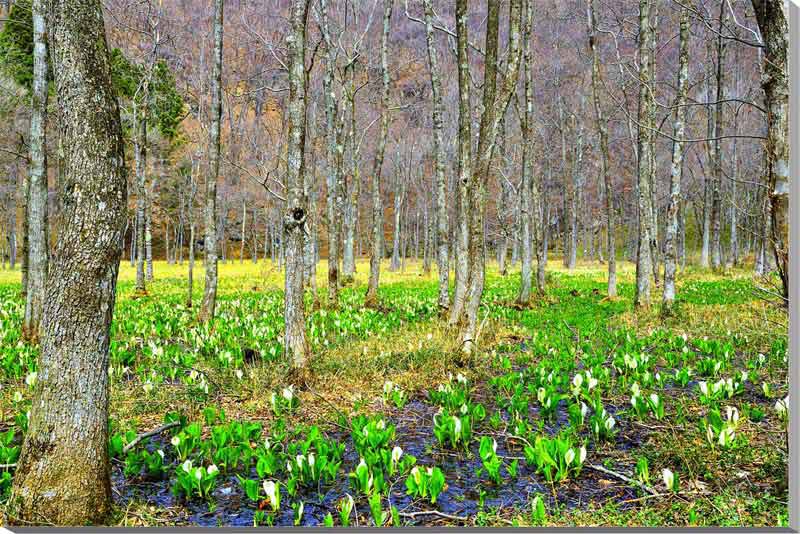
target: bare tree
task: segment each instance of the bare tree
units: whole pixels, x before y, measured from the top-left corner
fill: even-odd
[[[124,151],[120,115],[112,82],[101,3],[96,0],[49,0],[46,23],[64,153],[62,221],[43,304],[38,382],[12,491],[17,519],[21,522],[49,522],[61,525],[83,525],[102,521],[111,509],[110,463],[108,453],[109,390],[108,377],[109,343],[127,202]]]
[[[284,238],[286,243],[285,296],[284,318],[285,324],[285,354],[293,369],[301,369],[305,367],[309,353],[309,347],[306,339],[303,282],[304,263],[303,246],[307,208],[304,192],[304,178],[306,118],[305,66],[306,26],[309,4],[308,0],[293,0],[291,7],[291,32],[287,39],[289,59],[289,85],[286,196],[286,210],[283,217]]]
[[[651,138],[652,134],[651,109],[653,105],[650,55],[652,51],[650,44],[653,31],[651,24],[650,11],[652,0],[639,0],[639,80],[640,86],[638,120],[639,125],[638,142],[638,213],[639,229],[637,253],[635,305],[647,308],[651,304],[650,280],[652,273],[651,239],[652,231],[651,197],[652,177],[651,167],[652,161],[650,152],[652,148]]]
[[[381,177],[389,125],[389,113],[390,79],[388,61],[388,43],[390,32],[390,25],[393,6],[393,0],[384,0],[383,26],[381,44],[381,61],[382,83],[381,106],[381,126],[380,135],[376,151],[372,177],[372,239],[370,261],[370,272],[367,292],[365,298],[365,306],[374,307],[378,305],[378,290],[380,271],[380,264],[383,257],[383,211],[381,193]]]
[[[49,258],[48,229],[48,191],[46,145],[46,121],[48,93],[47,76],[47,52],[45,22],[45,7],[44,0],[33,0],[31,7],[32,11],[34,48],[33,85],[31,96],[30,153],[30,172],[27,208],[28,232],[28,266],[25,314],[22,332],[25,339],[35,344],[38,340]]]
[[[678,90],[673,128],[674,137],[670,185],[670,201],[667,216],[667,222],[665,240],[663,306],[668,307],[674,303],[675,297],[675,277],[677,265],[678,214],[681,201],[681,183],[683,171],[684,147],[683,141],[685,125],[686,105],[688,87],[689,13],[688,8],[682,7],[680,17],[680,42],[678,76]]]
[[[222,75],[224,0],[215,0],[214,19],[214,56],[211,89],[212,100],[211,109],[211,125],[209,135],[209,156],[206,183],[204,217],[205,221],[204,257],[205,271],[205,283],[204,294],[199,315],[199,321],[204,322],[212,320],[215,314],[218,278],[217,184],[219,177],[220,155],[220,126],[222,110]]]
[[[778,273],[781,279],[784,302],[787,307],[789,302],[789,247],[788,224],[789,189],[789,152],[790,148],[788,135],[789,107],[789,93],[787,63],[788,45],[788,27],[786,3],[782,0],[753,0],[757,21],[765,46],[762,86],[764,90],[767,110],[768,124],[766,147],[766,174],[765,181],[769,189],[769,201],[771,212],[771,230],[770,235]]]
[[[613,192],[612,178],[609,172],[608,124],[604,116],[600,98],[599,88],[602,83],[597,46],[596,0],[588,0],[589,47],[592,55],[592,93],[595,111],[595,118],[598,132],[600,148],[600,164],[601,182],[604,188],[606,205],[606,216],[608,263],[607,295],[612,298],[617,296],[616,277],[616,249]]]
[[[509,5],[508,62],[498,94],[497,89],[499,25],[499,6],[494,2],[489,4],[487,16],[486,49],[486,59],[484,75],[483,113],[481,119],[476,166],[468,186],[469,196],[469,281],[467,285],[467,300],[460,323],[459,337],[462,342],[462,351],[470,355],[476,343],[478,332],[478,312],[483,292],[485,278],[484,191],[489,174],[499,128],[517,84],[521,57],[521,0],[511,0]]]

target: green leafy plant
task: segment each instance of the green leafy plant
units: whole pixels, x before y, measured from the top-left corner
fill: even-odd
[[[443,472],[437,467],[422,468],[415,466],[411,471],[406,481],[407,493],[415,498],[420,498],[425,499],[429,497],[431,504],[435,504],[438,497],[444,489],[445,485],[445,478]]]

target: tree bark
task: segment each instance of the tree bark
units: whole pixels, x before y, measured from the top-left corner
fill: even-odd
[[[455,252],[456,256],[455,273],[455,284],[452,305],[450,309],[449,325],[454,326],[460,321],[463,314],[469,274],[468,247],[469,243],[469,188],[472,171],[472,164],[470,86],[471,81],[468,48],[468,0],[456,0],[456,18],[459,106],[458,159],[458,177],[457,181],[458,203],[458,214],[456,224]]]
[[[127,194],[123,140],[118,106],[112,82],[101,4],[95,0],[48,0],[47,24],[61,136],[64,141],[64,160],[62,224],[53,258],[51,276],[47,278],[41,329],[41,352],[29,426],[24,441],[11,493],[17,521],[79,526],[102,521],[111,509],[110,464],[108,454],[108,370],[110,327],[115,303],[115,288],[122,250],[121,239],[125,224]]]
[[[609,165],[608,126],[601,106],[599,88],[602,82],[599,64],[599,57],[597,46],[596,0],[588,0],[589,36],[589,46],[592,56],[592,91],[596,123],[598,131],[600,147],[600,165],[601,181],[605,189],[608,266],[607,295],[612,298],[617,296],[615,227],[613,201],[613,190],[612,178],[609,172]]]
[[[303,282],[303,238],[307,216],[307,203],[304,193],[304,155],[306,122],[305,67],[306,25],[308,10],[308,0],[293,0],[291,7],[291,33],[288,39],[288,46],[290,62],[289,69],[288,139],[287,148],[287,197],[283,225],[286,245],[285,294],[284,318],[285,322],[285,356],[293,369],[304,369],[309,355],[309,348],[306,339]]]
[[[652,260],[651,253],[652,215],[650,211],[651,197],[651,158],[650,153],[652,149],[650,123],[652,100],[650,46],[652,29],[650,21],[651,0],[639,0],[639,82],[640,86],[638,118],[639,127],[638,140],[638,212],[639,230],[637,252],[635,305],[639,307],[649,307],[651,300],[651,291]]]
[[[388,64],[388,42],[390,34],[390,24],[393,7],[393,0],[384,0],[383,28],[382,32],[381,51],[382,90],[381,99],[381,130],[375,157],[372,176],[372,238],[370,260],[370,272],[367,291],[365,298],[365,306],[375,308],[378,304],[378,292],[381,261],[383,257],[383,212],[381,192],[381,177],[389,125],[390,78]]]
[[[484,287],[485,271],[484,190],[487,182],[499,128],[517,84],[521,57],[521,0],[511,0],[509,5],[508,62],[499,94],[497,90],[499,15],[499,6],[494,2],[490,3],[487,16],[486,51],[486,60],[484,72],[484,108],[481,120],[476,167],[469,185],[469,281],[467,287],[467,298],[459,334],[462,343],[461,348],[465,354],[471,354],[477,342],[478,313]]]
[[[678,213],[680,208],[681,198],[681,184],[683,168],[684,146],[682,140],[684,136],[686,111],[686,104],[688,89],[689,9],[682,7],[680,17],[680,42],[678,76],[678,90],[675,104],[676,108],[673,129],[674,136],[670,185],[670,196],[665,237],[663,305],[668,308],[674,304],[675,296],[675,278],[677,267]]]
[[[533,0],[526,0],[523,31],[523,44],[524,96],[525,108],[521,123],[523,141],[520,192],[520,221],[522,258],[521,259],[521,275],[520,288],[517,298],[517,305],[526,306],[530,304],[532,280],[532,224],[534,220],[534,210],[531,196],[533,192],[532,162],[533,156],[533,81],[532,48],[531,37],[533,13]]]
[[[716,103],[714,109],[714,128],[712,137],[714,146],[713,177],[711,192],[711,269],[719,269],[722,265],[721,236],[722,216],[721,201],[722,169],[722,150],[720,137],[722,136],[724,87],[725,79],[724,74],[726,45],[722,33],[727,24],[727,4],[721,1],[718,24],[716,78]]]
[[[45,25],[45,0],[33,0],[31,7],[33,24],[34,60],[30,136],[30,172],[27,211],[29,242],[28,251],[28,271],[25,312],[22,333],[23,338],[34,344],[38,341],[49,257],[48,228],[48,191],[46,145],[46,121],[48,93],[47,78],[47,41]]]
[[[435,181],[434,187],[436,202],[435,210],[436,230],[435,238],[439,285],[438,298],[437,302],[440,314],[444,315],[449,308],[449,225],[447,203],[447,185],[445,173],[445,159],[443,137],[444,123],[443,119],[444,109],[442,101],[442,92],[438,54],[434,40],[433,25],[434,12],[431,0],[424,0],[423,4],[425,14],[426,38],[432,93]]]
[[[789,255],[788,212],[790,183],[789,166],[789,142],[788,133],[789,93],[787,63],[788,45],[788,25],[786,5],[782,0],[753,0],[757,21],[765,45],[764,64],[764,73],[762,80],[768,114],[767,120],[768,126],[765,150],[767,163],[765,181],[769,191],[770,229],[768,233],[776,263],[776,267],[781,280],[784,303],[788,308],[789,298]]]
[[[220,127],[222,108],[222,79],[224,0],[215,0],[214,19],[214,36],[215,42],[211,90],[212,96],[211,111],[211,124],[209,136],[209,149],[208,172],[206,179],[205,204],[204,212],[205,226],[204,251],[205,277],[204,294],[198,318],[202,323],[213,319],[215,315],[218,279],[217,204],[217,187],[220,163]]]

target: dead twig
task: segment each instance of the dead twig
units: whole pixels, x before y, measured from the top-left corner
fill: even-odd
[[[138,443],[147,438],[154,436],[163,432],[167,430],[175,427],[180,425],[180,421],[172,421],[154,429],[147,432],[137,435],[136,437],[123,447],[122,453],[124,454],[128,452],[135,447]]]
[[[636,480],[619,473],[598,465],[592,464],[587,464],[587,467],[619,479],[639,487],[648,493],[652,496],[657,496],[658,492],[649,486]]]

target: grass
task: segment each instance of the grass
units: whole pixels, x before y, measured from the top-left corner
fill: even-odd
[[[369,264],[359,261],[354,283],[342,289],[340,310],[326,309],[326,263],[317,266],[321,308],[314,310],[307,295],[312,356],[308,381],[295,392],[300,404],[292,413],[274,409],[270,394],[282,395],[287,369],[281,357],[283,274],[268,262],[221,263],[218,318],[211,326],[196,323],[196,310],[185,307],[185,266],[156,262],[146,297],[134,296],[135,270],[125,261],[121,266],[111,352],[111,431],[121,437],[158,427],[169,413],[181,413],[187,422],[204,420],[208,406],[223,410],[227,421],[260,422],[264,436],[277,433],[282,450],[308,435],[313,424],[346,449],[336,484],[285,495],[280,513],[259,515],[255,503],[246,504],[235,475],[262,481],[250,463],[220,477],[211,501],[172,497],[169,491],[179,465],[169,441],[179,428],[143,441],[130,455],[119,454],[114,458],[115,514],[112,525],[235,524],[260,521],[293,524],[291,503],[306,502],[305,525],[317,524],[329,510],[338,525],[337,499],[349,492],[355,497],[359,525],[372,523],[367,497],[356,495],[346,477],[359,461],[352,448],[350,425],[358,413],[382,416],[399,429],[393,441],[424,465],[442,466],[448,484],[437,506],[406,497],[404,483],[407,474],[397,475],[381,503],[387,513],[395,505],[399,520],[425,524],[605,526],[777,526],[787,524],[787,433],[774,404],[787,394],[786,314],[758,296],[748,270],[740,269],[721,275],[689,268],[679,279],[677,307],[667,316],[657,306],[645,311],[632,308],[634,269],[630,263],[619,264],[619,299],[605,299],[605,265],[585,262],[570,272],[550,258],[547,294],[522,311],[512,305],[520,282],[518,269],[503,278],[491,264],[486,280],[479,356],[464,362],[453,334],[436,315],[436,272],[422,275],[420,264],[408,261],[405,272],[381,271],[381,312],[361,308]],[[32,391],[24,379],[35,369],[36,349],[18,343],[22,309],[18,272],[0,271],[0,364],[2,424],[19,444]],[[451,450],[434,440],[432,417],[436,410],[427,392],[461,372],[469,381],[471,401],[485,407],[487,418],[475,424],[475,436],[465,451]],[[511,458],[523,458],[524,443],[545,437],[567,438],[588,448],[587,465],[603,466],[615,476],[590,467],[560,483],[548,484],[536,466],[520,460],[518,478],[508,478]],[[567,421],[569,404],[600,402],[616,420],[616,433],[608,440],[596,438],[588,426]],[[741,418],[730,447],[710,446],[704,423],[716,407],[724,414],[728,406],[737,408]],[[497,439],[506,484],[498,487],[485,477],[476,443],[483,434]],[[729,397],[702,403],[697,383],[735,377],[748,370],[748,379]],[[645,398],[654,392],[663,399],[666,417],[636,416],[629,400],[635,382]],[[165,451],[165,474],[155,478],[127,466],[143,451]],[[207,466],[220,448],[209,443],[217,423],[206,424],[193,459]],[[564,396],[551,419],[544,416],[537,398],[539,386]],[[600,380],[597,389],[572,396],[572,378],[589,371]],[[636,462],[646,458],[651,476],[645,481],[656,497],[617,476],[636,478]],[[390,379],[411,401],[401,407],[383,401],[383,387]],[[680,491],[671,493],[660,479],[664,467],[679,475]],[[202,262],[196,263],[193,302],[199,304],[203,283]],[[546,503],[544,518],[531,514],[531,499],[540,494]],[[271,476],[288,490],[292,475],[280,469]],[[672,378],[685,367],[693,372],[686,386]],[[720,360],[720,370],[701,377],[701,370]],[[252,455],[258,443],[246,440],[241,445]],[[436,510],[440,515],[407,515]]]

